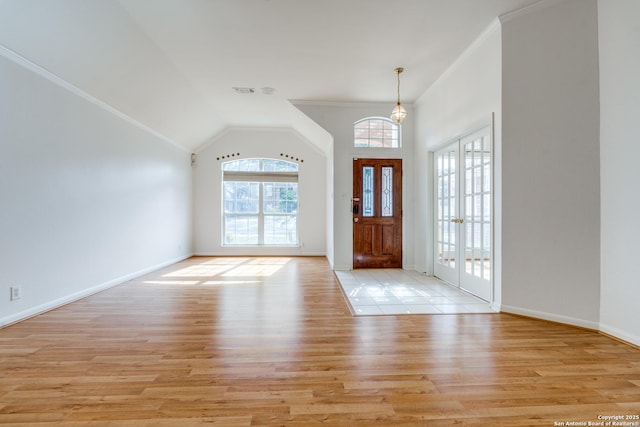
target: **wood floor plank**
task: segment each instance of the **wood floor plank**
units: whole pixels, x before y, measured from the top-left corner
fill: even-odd
[[[601,414],[640,415],[640,350],[593,331],[505,314],[419,315],[352,317],[339,285],[324,258],[194,257],[63,307],[0,330],[0,425],[31,426],[230,426],[372,426],[552,426],[556,422],[595,422]]]

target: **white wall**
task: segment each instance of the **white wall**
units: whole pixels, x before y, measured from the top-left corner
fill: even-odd
[[[502,306],[504,310],[594,328],[598,328],[600,288],[600,204],[597,13],[595,0],[545,1],[502,19],[502,166],[502,213],[503,217],[502,242]]]
[[[353,162],[353,157],[370,158],[402,158],[404,174],[403,181],[403,268],[414,269],[414,219],[413,158],[414,121],[412,106],[406,105],[409,115],[402,126],[402,149],[373,149],[353,148],[353,123],[363,118],[375,116],[388,117],[394,105],[373,103],[354,104],[299,102],[296,106],[331,134],[334,140],[333,153],[333,167],[334,177],[333,198],[334,253],[332,267],[337,270],[347,270],[352,268],[353,230],[351,207]]]
[[[495,120],[494,137],[494,173],[496,190],[500,189],[501,111],[501,35],[499,22],[496,20],[474,41],[456,61],[416,102],[416,140],[415,144],[416,184],[416,269],[433,275],[433,162],[431,153],[444,144],[490,123],[493,114]],[[500,302],[499,280],[500,264],[500,201],[499,192],[495,196],[495,264],[496,276],[494,280],[496,289],[495,296],[496,304]]]
[[[188,256],[191,252],[191,171],[188,154],[156,136],[127,121],[68,86],[34,66],[29,68],[17,58],[2,50],[0,60],[0,325],[8,324],[121,282],[143,272]],[[9,302],[9,286],[22,287],[23,299]]]
[[[325,231],[326,235],[326,256],[330,266],[333,268],[335,264],[335,251],[334,228],[334,199],[334,165],[332,160],[328,160],[326,163],[326,182],[325,186],[326,196],[326,220],[327,226]],[[334,155],[334,150],[333,137],[332,141],[326,155],[327,155],[327,159],[333,159]]]
[[[197,164],[194,170],[194,239],[195,253],[201,255],[325,255],[327,234],[326,157],[312,144],[291,129],[239,128],[226,131],[204,146],[197,153]],[[290,160],[280,154],[292,156],[305,161],[299,162],[299,209],[298,228],[300,247],[235,247],[222,245],[222,212],[221,201],[222,179],[221,164],[225,161],[241,158],[269,158]],[[241,155],[227,158],[225,156],[238,153]]]
[[[640,168],[635,164],[640,158],[640,145],[637,138],[640,133],[640,82],[637,78],[640,74],[640,29],[637,22],[640,15],[640,3],[636,0],[607,0],[598,2],[600,64],[600,161],[601,183],[601,283],[600,318],[602,330],[640,346],[640,264],[637,259],[640,230],[637,220],[640,207],[638,188],[640,181]]]

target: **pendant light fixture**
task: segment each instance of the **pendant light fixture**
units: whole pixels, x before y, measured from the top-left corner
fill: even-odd
[[[397,75],[398,86],[397,95],[397,103],[392,112],[390,118],[398,124],[401,124],[407,116],[407,112],[400,102],[400,74],[405,70],[401,67],[399,67],[394,70]]]

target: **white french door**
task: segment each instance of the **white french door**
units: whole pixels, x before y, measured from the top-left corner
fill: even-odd
[[[434,203],[435,213],[435,249],[434,272],[436,276],[485,300],[491,301],[492,284],[493,250],[492,143],[490,127],[488,126],[458,140],[437,152],[434,157],[435,183]]]

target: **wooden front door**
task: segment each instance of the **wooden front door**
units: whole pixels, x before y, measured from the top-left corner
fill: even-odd
[[[353,197],[352,205],[353,227],[353,268],[402,268],[402,159],[354,159],[353,166]]]

